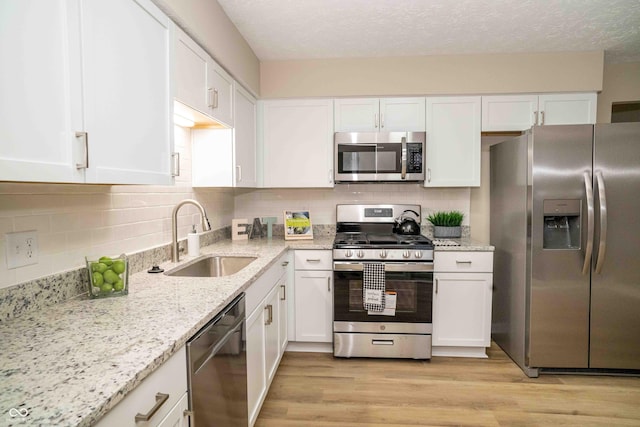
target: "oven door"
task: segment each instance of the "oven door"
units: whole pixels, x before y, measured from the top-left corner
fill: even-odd
[[[363,303],[363,263],[344,262],[334,261],[334,322],[420,323],[432,324],[433,274],[433,263],[385,263],[385,288],[387,292],[392,291],[396,293],[396,308],[394,316],[389,316],[370,314],[365,309]]]

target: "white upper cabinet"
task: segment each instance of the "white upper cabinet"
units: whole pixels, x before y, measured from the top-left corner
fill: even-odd
[[[174,25],[175,37],[175,98],[179,101],[188,106],[203,113],[207,112],[207,63],[210,58],[206,52],[198,45],[182,30],[178,27]]]
[[[171,41],[168,18],[149,1],[120,0],[107,2],[72,0],[41,1],[29,0],[3,1],[0,7],[0,56],[13,59],[2,69],[0,112],[0,180],[23,181],[146,184],[170,184],[173,143],[171,118],[170,51]],[[46,64],[46,78],[42,77],[42,64]]]
[[[426,101],[426,137],[425,164],[426,173],[424,187],[445,187],[480,186],[481,148],[481,102],[480,97],[428,97]]]
[[[174,24],[175,30],[174,44],[175,48],[175,79],[176,83],[175,96],[177,100],[194,109],[209,116],[219,123],[230,127],[234,125],[233,105],[234,85],[233,78],[218,64],[188,35]]]
[[[263,186],[273,188],[333,187],[333,101],[325,99],[305,99],[303,100],[287,100],[259,101],[258,106],[259,121],[261,128],[258,133],[259,137],[259,146],[262,151]]]
[[[231,129],[193,129],[191,133],[192,137],[192,186],[197,187],[255,187],[257,183],[256,152],[256,99],[245,90],[236,84],[235,93],[235,127]]]
[[[77,14],[78,3],[61,0],[41,1],[13,0],[0,2],[0,56],[4,59],[0,81],[0,167],[0,180],[58,182],[84,182],[84,169],[76,167],[76,163],[83,162],[84,151],[83,138],[75,138],[75,130],[83,131],[81,104],[79,26]],[[46,76],[43,76],[43,65],[46,65]]]
[[[425,131],[425,97],[410,97],[408,98],[347,98],[335,100],[335,127],[337,132],[384,131]]]
[[[596,118],[597,97],[596,93],[576,93],[572,94],[482,96],[482,131],[523,131],[535,125],[580,124],[595,124]]]
[[[597,93],[579,93],[577,94],[562,94],[540,95],[538,99],[539,114],[538,121],[538,125],[577,124],[596,124]]]
[[[235,187],[249,188],[257,186],[256,142],[257,140],[256,130],[257,110],[256,99],[239,85],[235,85],[235,116],[234,139],[235,177]]]
[[[171,37],[168,17],[148,0],[121,0],[105,2],[87,0],[82,2],[82,43],[85,125],[89,140],[89,166],[86,171],[87,182],[108,183],[171,184],[171,157],[173,150],[171,67]]]

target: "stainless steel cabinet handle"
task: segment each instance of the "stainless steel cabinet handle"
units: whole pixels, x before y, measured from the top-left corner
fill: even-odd
[[[289,262],[290,261],[285,261],[280,264],[284,267],[288,266]]]
[[[76,138],[83,138],[84,144],[85,153],[84,158],[84,163],[76,163],[76,169],[88,169],[89,167],[89,155],[88,150],[89,152],[88,139],[88,133],[86,132],[76,132],[75,135]]]
[[[544,111],[540,111],[540,125],[544,125]]]
[[[237,174],[236,175],[236,179],[238,182],[242,181],[242,176],[241,165],[236,165]]]
[[[435,282],[435,292],[437,295],[438,291],[438,281],[439,281],[436,277]]]
[[[180,176],[180,153],[175,151],[172,155],[173,165],[173,170],[171,174],[172,177],[175,177]]]
[[[456,263],[463,264],[472,264],[472,261],[468,260],[456,260]]]
[[[328,277],[327,280],[327,284],[328,292],[331,292],[331,277]]]
[[[284,285],[280,285],[280,289],[281,288],[283,292],[283,296],[279,299],[282,301],[285,301],[286,299],[286,285],[282,284]]]
[[[308,259],[307,257],[306,261],[309,262],[319,262],[322,260],[320,259]]]
[[[533,125],[538,125],[538,111],[534,111],[533,114],[534,116],[533,121]]]
[[[156,401],[154,405],[147,414],[141,414],[139,413],[135,415],[135,422],[149,421],[162,405],[168,400],[170,395],[162,393],[157,393],[155,397]]]
[[[380,127],[381,129],[384,128],[384,116],[381,112],[380,114]]]
[[[604,180],[602,172],[598,171],[596,175],[598,186],[600,217],[600,231],[598,253],[595,270],[595,274],[600,274],[602,270],[606,254],[607,232],[607,211],[606,192]]]
[[[218,104],[218,100],[219,96],[218,91],[217,89],[214,89],[214,99],[213,108],[216,109],[217,109],[219,105]]]
[[[431,169],[429,168],[427,169],[428,173],[428,182],[431,182]]]
[[[587,206],[587,239],[585,251],[585,256],[582,273],[585,276],[589,271],[593,247],[594,223],[594,211],[593,190],[590,176],[588,172],[584,172],[583,176],[584,178]]]
[[[378,117],[377,113],[374,113],[374,128],[378,129]]]
[[[215,108],[214,105],[213,93],[214,89],[212,88],[208,88],[207,91],[207,104],[209,108]]]
[[[269,304],[263,309],[267,310],[268,316],[266,320],[265,321],[265,325],[271,325],[273,320],[273,306],[270,304]]]

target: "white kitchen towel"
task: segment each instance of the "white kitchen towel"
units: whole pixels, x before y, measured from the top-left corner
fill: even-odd
[[[381,312],[385,309],[385,271],[383,263],[364,263],[363,268],[363,301],[364,309],[368,311]]]

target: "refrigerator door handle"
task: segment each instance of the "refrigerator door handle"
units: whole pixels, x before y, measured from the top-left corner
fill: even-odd
[[[587,240],[585,250],[585,256],[582,273],[585,276],[590,270],[590,265],[593,247],[594,225],[594,206],[593,191],[590,174],[585,171],[583,175],[584,179],[587,205]]]
[[[600,274],[602,270],[605,258],[606,252],[607,228],[607,212],[606,193],[604,180],[602,172],[598,171],[596,175],[598,187],[600,218],[600,233],[597,260],[595,270],[595,274]]]

